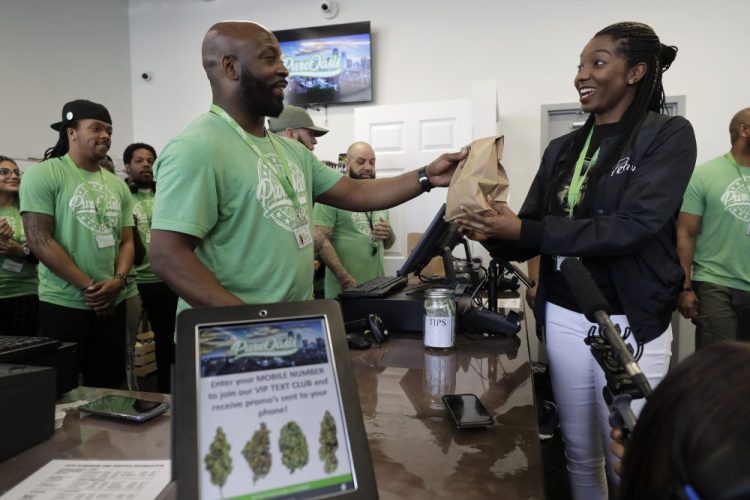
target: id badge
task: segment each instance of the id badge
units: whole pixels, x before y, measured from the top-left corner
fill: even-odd
[[[24,263],[7,258],[3,261],[2,269],[10,272],[19,273],[22,271]]]
[[[575,259],[579,259],[579,257],[561,256],[554,256],[554,270],[558,272],[562,271],[561,270],[561,266],[564,260],[571,258]]]
[[[300,249],[304,248],[312,243],[312,236],[310,230],[309,225],[306,224],[302,226],[299,226],[294,230],[295,238]]]
[[[295,232],[295,239],[300,249],[304,248],[312,243],[313,241],[308,220],[301,208],[296,210],[296,216],[294,234]]]
[[[98,249],[108,248],[115,245],[115,240],[113,235],[110,231],[110,233],[101,234],[97,234],[95,237]]]

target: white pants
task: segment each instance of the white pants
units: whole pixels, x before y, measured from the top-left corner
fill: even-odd
[[[609,450],[609,411],[602,395],[606,383],[605,374],[592,355],[584,340],[593,325],[583,315],[547,302],[546,307],[546,347],[554,396],[559,412],[572,495],[577,500],[607,500],[608,494],[605,465],[612,484],[620,484],[612,468],[616,459]],[[638,363],[653,388],[660,382],[667,372],[671,355],[672,330],[670,325],[662,335],[644,345],[644,351]],[[624,331],[629,324],[625,315],[615,315],[610,319]],[[631,402],[631,408],[637,417],[645,402],[644,398]],[[625,341],[635,349],[635,340],[632,335]]]

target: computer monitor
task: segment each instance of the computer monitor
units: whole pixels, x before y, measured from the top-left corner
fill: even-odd
[[[444,220],[446,205],[443,204],[433,219],[413,250],[397,273],[401,277],[412,273],[419,274],[435,256],[442,256],[447,278],[455,275],[450,255],[452,250],[463,238],[455,226],[448,223]]]

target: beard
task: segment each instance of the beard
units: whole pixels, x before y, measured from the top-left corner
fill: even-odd
[[[255,115],[262,116],[278,117],[283,109],[283,98],[276,97],[273,93],[273,87],[266,84],[255,77],[247,68],[243,68],[240,75],[240,97]]]
[[[149,188],[154,185],[153,176],[150,177],[145,179],[142,175],[139,175],[132,180],[137,184],[139,188]]]
[[[354,171],[350,169],[349,174],[350,178],[355,179],[373,179],[377,178],[375,172],[372,172],[370,177],[365,177],[367,178],[362,177],[359,173],[355,173]]]

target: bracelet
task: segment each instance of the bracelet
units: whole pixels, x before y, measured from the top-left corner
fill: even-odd
[[[127,288],[128,284],[128,280],[127,275],[126,275],[122,273],[115,273],[115,278],[120,279],[123,285],[123,289]]]

